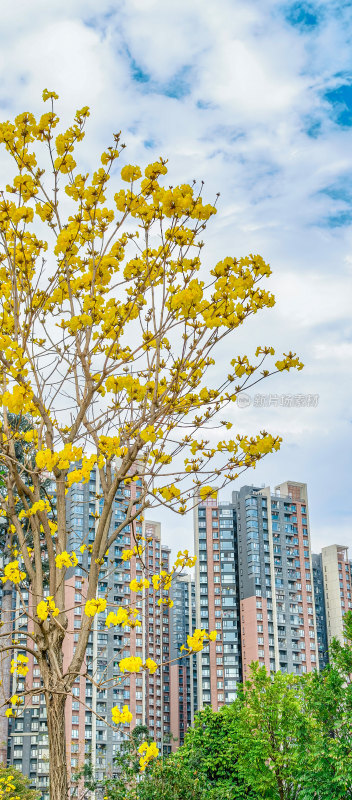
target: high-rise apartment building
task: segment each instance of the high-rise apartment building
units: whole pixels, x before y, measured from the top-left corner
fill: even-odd
[[[170,650],[170,669],[171,703],[170,707],[171,719],[172,749],[174,750],[184,742],[184,738],[187,728],[193,725],[195,713],[197,709],[197,664],[195,656],[182,656],[180,648],[187,643],[187,636],[192,634],[196,627],[195,590],[195,583],[190,574],[180,574],[173,581],[170,594],[173,604],[170,616],[171,639]]]
[[[326,614],[324,591],[323,571],[321,554],[312,554],[313,582],[314,587],[315,611],[317,638],[318,648],[319,670],[323,670],[328,663],[328,642],[327,637]]]
[[[251,661],[258,661],[272,671],[280,670],[299,674],[318,668],[318,656],[308,510],[307,489],[305,483],[287,482],[277,487],[273,494],[269,488],[257,488],[245,486],[233,494],[233,502],[237,512],[237,532],[243,678],[247,676]]]
[[[0,709],[0,763],[7,764],[9,721],[5,713],[6,709],[4,702],[10,695],[11,680],[10,669],[10,665],[11,653],[4,648],[11,647],[13,623],[13,616],[16,600],[14,586],[8,582],[4,584],[0,581],[1,638],[1,644],[3,651],[0,655],[0,673],[1,677],[0,694],[2,707]],[[3,572],[4,564],[4,560],[3,555],[0,551],[0,568]]]
[[[348,548],[344,546],[333,544],[322,549],[322,563],[326,616],[328,645],[335,636],[342,641],[343,639],[343,617],[346,612],[352,608],[352,561],[348,559]]]
[[[168,595],[164,593],[155,593],[151,584],[150,588],[145,590],[143,599],[144,609],[144,617],[142,627],[142,632],[144,644],[142,656],[144,662],[148,657],[160,664],[160,668],[153,675],[144,672],[142,676],[143,682],[142,698],[143,702],[143,712],[141,721],[148,726],[152,738],[156,742],[161,753],[167,753],[171,750],[170,737],[170,607],[162,602],[159,606],[157,600],[167,599]],[[152,575],[164,570],[169,571],[170,567],[170,548],[161,543],[161,526],[159,522],[145,522],[144,533],[147,540],[146,549],[144,556],[145,570],[146,577],[150,579]]]
[[[232,494],[232,503],[223,503],[210,499],[200,504],[194,513],[195,547],[197,558],[195,583],[196,589],[197,627],[217,630],[218,636],[215,650],[204,651],[197,656],[198,668],[198,708],[210,703],[215,710],[234,699],[239,681],[247,677],[251,661],[257,661],[271,671],[279,670],[300,674],[318,668],[318,647],[315,617],[315,606],[309,524],[307,491],[306,484],[286,482],[274,489],[245,486]]]
[[[217,631],[216,647],[206,648],[197,656],[198,709],[210,704],[216,710],[226,703],[230,703],[235,699],[237,683],[242,680],[241,667],[240,615],[238,587],[238,569],[236,507],[231,503],[219,503],[213,499],[207,499],[194,510],[195,553],[197,557],[195,576],[196,616],[198,628]]]
[[[74,685],[66,706],[67,763],[72,770],[82,764],[85,758],[90,759],[99,780],[113,764],[113,758],[124,737],[123,729],[106,726],[105,720],[111,721],[111,707],[127,704],[133,715],[132,724],[124,726],[127,731],[140,723],[146,724],[161,751],[169,748],[170,711],[169,702],[169,609],[165,604],[157,605],[158,599],[166,599],[168,595],[148,589],[142,595],[131,592],[130,581],[134,578],[148,577],[164,568],[168,571],[170,550],[162,545],[160,538],[160,523],[144,523],[139,518],[133,523],[134,535],[145,535],[147,539],[143,565],[134,557],[129,561],[122,561],[122,549],[133,547],[135,540],[130,525],[126,525],[105,558],[99,574],[98,596],[107,598],[107,611],[132,604],[141,610],[141,626],[133,628],[105,627],[105,615],[98,615],[94,618],[82,671]],[[67,523],[70,534],[69,548],[77,553],[80,565],[66,572],[66,603],[69,635],[65,639],[64,666],[69,664],[78,640],[86,597],[87,582],[86,574],[90,561],[89,545],[94,541],[97,518],[102,506],[98,472],[93,469],[88,484],[75,484],[67,495]],[[33,656],[29,655],[26,685],[37,690],[21,716],[11,722],[11,763],[30,777],[33,785],[41,791],[43,800],[48,798],[48,744],[44,698],[39,692],[41,681],[39,669]],[[140,656],[144,660],[149,657],[163,665],[154,675],[138,674],[120,675],[119,660],[130,655]],[[139,479],[119,489],[114,500],[111,531],[124,519],[126,504],[132,494],[137,498],[141,491]],[[19,617],[18,608],[16,631],[26,641],[27,620]],[[24,687],[24,680],[14,676],[13,691],[20,694]],[[82,554],[79,549],[83,541],[88,547]]]

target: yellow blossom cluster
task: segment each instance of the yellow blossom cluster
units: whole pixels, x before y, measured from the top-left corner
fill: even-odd
[[[138,673],[143,669],[147,669],[153,675],[158,666],[152,659],[148,658],[144,664],[142,660],[139,656],[131,656],[120,660],[119,667],[121,672]]]
[[[16,694],[14,694],[10,699],[12,706],[17,707],[23,703],[23,698],[22,698]],[[5,714],[8,718],[12,716],[15,716],[13,707],[6,710]]]
[[[82,457],[82,447],[75,447],[69,442],[61,451],[57,452],[52,451],[48,448],[39,450],[36,454],[36,463],[39,469],[44,469],[52,472],[55,467],[61,470],[68,470],[72,463],[81,459]]]
[[[22,385],[15,385],[12,391],[13,392],[5,391],[1,397],[2,404],[12,413],[17,415],[22,413],[25,414],[31,410],[32,406],[32,400],[33,394],[30,389]]]
[[[303,369],[303,364],[297,356],[294,353],[290,352],[287,354],[283,354],[284,358],[274,363],[278,371],[290,370],[292,368],[297,368],[297,370]]]
[[[163,433],[161,430],[157,432],[155,430],[154,425],[149,425],[143,430],[141,430],[139,434],[143,442],[147,443],[149,442],[153,443],[157,440],[157,436],[163,437]]]
[[[196,556],[190,556],[187,549],[183,551],[178,551],[176,560],[169,573],[163,569],[159,574],[152,575],[152,582],[154,590],[158,591],[162,590],[166,592],[170,590],[173,578],[174,575],[177,569],[183,569],[186,567],[193,568],[197,560]],[[172,608],[173,602],[169,600],[164,600],[160,598],[158,601],[158,605],[165,604]]]
[[[173,572],[177,568],[181,568],[181,570],[186,567],[193,568],[196,562],[197,558],[196,556],[189,556],[189,552],[186,548],[184,551],[178,551],[176,560],[173,567]]]
[[[93,456],[87,457],[83,456],[81,462],[81,467],[70,471],[67,476],[67,486],[70,487],[75,483],[88,483],[90,478],[91,472],[96,464],[98,468],[102,468],[104,464],[104,457],[102,456],[97,457],[96,455],[91,455]]]
[[[90,553],[92,553],[93,547],[93,545],[89,544],[88,545],[84,544],[82,545],[81,545],[79,549],[82,554],[87,550]]]
[[[107,435],[99,437],[99,451],[105,458],[110,459],[114,457],[114,456],[119,457],[124,454],[124,449],[120,445],[120,438],[117,436],[105,436]],[[101,394],[105,395],[105,389],[101,388],[100,391]],[[100,376],[95,376],[96,382]],[[109,379],[105,382],[108,384]],[[106,389],[108,387],[105,385]]]
[[[18,654],[16,659],[11,659],[11,666],[10,670],[11,674],[17,674],[23,677],[27,675],[29,667],[27,666],[29,658],[21,654]]]
[[[56,468],[60,470],[69,471],[67,477],[67,485],[69,488],[75,483],[81,482],[88,483],[92,469],[97,465],[100,469],[104,463],[104,455],[97,456],[93,454],[89,457],[83,456],[83,451],[81,447],[76,447],[69,443],[60,451],[56,452],[47,448],[39,450],[36,454],[36,463],[39,469],[51,472]],[[81,466],[73,469],[70,469],[74,462],[81,462]]]
[[[127,705],[124,705],[121,712],[116,705],[112,710],[112,721],[116,724],[123,724],[132,722],[133,716],[129,710]]]
[[[78,560],[76,553],[73,550],[70,555],[67,551],[64,551],[56,555],[55,559],[56,567],[59,569],[73,567],[77,566]]]
[[[130,560],[133,556],[141,556],[143,552],[143,548],[140,546],[135,546],[131,549],[124,549],[122,552],[121,557],[122,561],[126,561]]]
[[[141,754],[141,757],[139,761],[141,771],[144,771],[150,762],[150,761],[159,756],[159,751],[157,746],[155,742],[152,742],[149,746],[147,742],[143,742],[138,749],[139,754]]]
[[[164,591],[168,591],[171,587],[173,573],[167,573],[164,569],[158,574],[154,574],[152,577],[152,582],[155,592],[162,588]]]
[[[150,658],[147,658],[143,667],[149,670],[150,674],[154,674],[156,671],[158,667],[157,663]]]
[[[108,628],[112,625],[114,626],[119,625],[123,627],[128,626],[133,627],[137,627],[141,626],[141,622],[136,618],[138,614],[138,610],[130,607],[119,607],[116,613],[114,612],[109,612],[106,619],[105,624]]]
[[[132,656],[120,660],[119,665],[120,671],[122,672],[139,673],[143,665],[143,661],[140,657]]]
[[[204,630],[199,629],[195,629],[192,635],[188,635],[187,640],[187,649],[185,645],[181,646],[180,650],[189,653],[194,653],[199,652],[203,649],[204,641],[215,641],[217,636],[216,631],[212,631],[208,633]]]
[[[36,514],[43,511],[50,512],[51,508],[48,500],[41,499],[34,502],[32,506],[26,511],[22,511],[21,518],[34,516]]]
[[[53,596],[48,596],[48,598],[39,602],[37,606],[37,615],[41,621],[45,621],[50,614],[53,618],[54,617],[58,616],[60,612],[54,601]]]
[[[234,473],[234,469],[246,467],[255,467],[256,463],[267,454],[279,449],[282,439],[277,436],[275,437],[263,430],[258,436],[249,437],[237,435],[236,439],[220,440],[214,448],[206,448],[205,442],[194,439],[191,446],[191,451],[194,455],[199,452],[198,458],[192,462],[185,458],[186,472],[193,471],[197,472],[204,460],[205,459],[209,460],[219,453],[225,453],[229,455],[227,470],[224,474],[228,480],[239,475]],[[209,486],[199,488],[199,493],[202,500],[216,496],[216,490]],[[236,400],[236,395],[232,399]]]
[[[200,488],[199,494],[202,501],[206,499],[216,499],[217,495],[217,490],[210,486],[204,486]]]
[[[159,493],[164,500],[167,502],[180,499],[181,490],[173,484],[172,485],[160,487],[153,490],[155,494]]]
[[[86,616],[90,617],[94,617],[98,613],[104,612],[106,608],[107,602],[105,598],[94,598],[86,602],[85,607],[85,612]]]
[[[26,573],[20,570],[18,559],[14,561],[9,563],[4,567],[4,574],[1,578],[2,583],[4,583],[8,580],[16,585],[18,584],[26,578]]]
[[[169,608],[172,608],[174,604],[172,600],[169,598],[159,598],[157,602],[158,606],[164,605]]]
[[[0,777],[0,800],[21,800],[20,794],[14,794],[16,791],[16,786],[14,782],[15,776],[11,774]],[[6,710],[5,715],[10,716]]]
[[[150,587],[150,581],[147,579],[143,579],[143,578],[138,581],[137,579],[133,579],[130,583],[130,588],[132,592],[142,592],[145,587],[146,589]]]

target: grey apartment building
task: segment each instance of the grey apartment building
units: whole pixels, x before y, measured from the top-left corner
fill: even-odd
[[[181,574],[174,579],[170,594],[173,604],[170,615],[170,675],[171,695],[170,712],[171,716],[170,725],[172,737],[172,750],[183,744],[186,731],[194,722],[194,716],[197,710],[197,667],[196,656],[185,656],[180,658],[181,653],[180,648],[187,643],[187,636],[192,634],[196,627],[195,583],[190,574]]]

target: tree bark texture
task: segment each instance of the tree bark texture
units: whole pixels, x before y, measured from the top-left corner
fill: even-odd
[[[47,718],[49,749],[49,784],[50,800],[67,800],[68,796],[68,783],[66,749],[65,716],[66,694],[54,694],[49,693],[46,698]]]
[[[0,614],[2,625],[1,631],[2,633],[1,644],[3,648],[11,647],[12,629],[12,590],[6,588],[6,583],[3,589],[2,605]],[[1,694],[2,702],[9,699],[11,686],[10,664],[11,660],[11,650],[4,649],[0,657],[0,678],[2,682],[1,687]],[[0,707],[0,764],[6,766],[7,762],[8,725],[8,719],[5,714],[6,706]]]

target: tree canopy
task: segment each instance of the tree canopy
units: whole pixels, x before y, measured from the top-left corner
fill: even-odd
[[[180,553],[171,574],[149,575],[144,561],[145,537],[135,531],[146,510],[166,504],[182,515],[200,499],[211,497],[220,488],[280,446],[281,438],[264,430],[255,435],[229,434],[232,424],[225,416],[240,392],[273,373],[303,366],[292,351],[276,359],[273,346],[260,343],[253,356],[235,354],[221,370],[214,362],[226,337],[232,335],[253,313],[273,307],[274,297],[261,283],[270,276],[270,266],[258,255],[224,257],[209,269],[201,259],[206,224],[216,212],[216,205],[204,201],[202,184],[167,185],[167,162],[163,158],[144,167],[124,163],[118,174],[117,166],[125,148],[117,132],[91,175],[78,166],[77,151],[90,112],[87,106],[78,110],[71,125],[63,131],[56,110],[57,93],[44,90],[43,99],[50,107],[38,119],[28,111],[0,125],[0,139],[13,163],[14,172],[0,197],[0,369],[1,387],[0,464],[5,483],[0,493],[0,511],[11,535],[10,557],[1,580],[16,588],[22,614],[29,620],[26,645],[14,643],[13,674],[25,678],[29,656],[37,658],[47,708],[50,757],[50,790],[52,800],[60,800],[67,795],[64,702],[81,670],[94,617],[107,609],[108,597],[97,597],[99,574],[108,568],[108,551],[126,525],[132,525],[133,545],[122,555],[123,560],[138,559],[143,566],[143,579],[131,581],[131,606],[109,610],[106,625],[137,625],[136,596],[145,588],[168,592],[176,570],[194,563],[187,551]],[[101,502],[95,516],[94,542],[67,527],[66,496],[73,487],[87,483],[94,468],[99,475]],[[63,642],[73,633],[68,629],[66,579],[78,567],[85,571],[82,624],[71,661],[63,668]],[[121,674],[159,668],[132,654],[120,662]],[[123,501],[123,519],[114,525],[112,507],[118,488],[131,486]],[[212,632],[196,631],[190,638],[187,652],[196,652],[211,641]],[[31,695],[30,686],[20,695],[14,693],[6,713],[14,716]],[[155,745],[143,743],[140,762],[143,770],[155,755]],[[111,725],[130,722],[129,708],[114,709]],[[52,477],[53,490],[43,497],[43,482]],[[20,589],[30,588],[28,603]],[[141,492],[134,491],[136,479],[141,481]],[[14,428],[12,414],[20,420]]]
[[[132,785],[124,754],[120,756],[119,779],[104,783],[107,800],[157,800],[158,796],[170,800],[286,800],[348,800],[352,795],[352,611],[345,615],[345,644],[334,639],[330,651],[330,664],[321,673],[313,672],[299,677],[279,672],[270,675],[256,663],[252,664],[249,680],[241,687],[236,702],[215,712],[209,706],[196,715],[194,726],[187,731],[184,744],[174,753],[157,759],[150,763],[142,780],[138,780]]]

